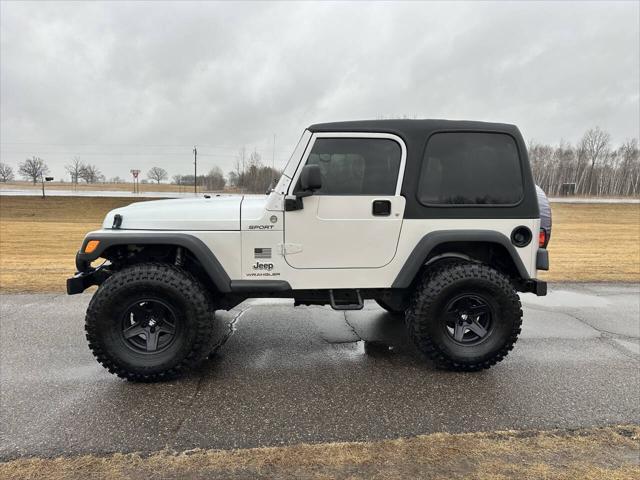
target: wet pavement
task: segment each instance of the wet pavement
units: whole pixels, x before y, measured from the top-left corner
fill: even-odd
[[[442,431],[452,432],[589,426],[640,421],[640,285],[618,284],[556,285],[545,299],[523,294],[525,316],[522,337],[506,360],[486,372],[461,374],[440,371],[414,351],[405,337],[401,322],[369,302],[362,311],[342,313],[319,307],[294,307],[287,301],[258,301],[240,306],[245,309],[235,324],[236,331],[215,356],[187,378],[160,384],[130,384],[107,373],[92,358],[83,335],[83,317],[90,295],[0,295],[0,460],[20,456],[170,450],[246,447],[312,442],[383,439]],[[230,322],[234,316],[226,312],[220,316]]]

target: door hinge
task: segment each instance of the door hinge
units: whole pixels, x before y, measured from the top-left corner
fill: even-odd
[[[302,249],[302,244],[288,243],[279,243],[278,246],[279,251],[281,255],[293,254],[302,252],[303,248]]]

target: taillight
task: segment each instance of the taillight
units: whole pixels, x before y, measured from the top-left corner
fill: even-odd
[[[544,248],[546,245],[546,232],[544,229],[540,229],[539,234],[539,246],[540,248]]]

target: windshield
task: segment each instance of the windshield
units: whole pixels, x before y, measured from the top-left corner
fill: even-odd
[[[290,181],[294,174],[297,166],[302,156],[311,136],[311,132],[305,130],[302,134],[293,152],[282,171],[282,175],[273,191],[281,193],[285,193]]]
[[[295,172],[295,170],[304,151],[308,143],[311,136],[311,131],[305,130],[301,136],[298,143],[283,170],[283,174],[291,178]]]

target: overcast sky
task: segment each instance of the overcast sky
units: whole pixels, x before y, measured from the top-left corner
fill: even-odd
[[[199,171],[217,165],[229,172],[239,148],[256,149],[271,163],[274,134],[277,166],[285,162],[301,132],[309,124],[326,121],[388,117],[468,119],[517,123],[526,138],[555,144],[562,138],[575,143],[587,128],[597,125],[609,131],[615,144],[638,135],[640,111],[640,15],[638,2],[504,3],[210,3],[206,2],[14,3],[1,2],[1,117],[0,136],[2,161],[14,166],[30,154],[45,158],[56,178],[64,174],[64,164],[77,155],[84,161],[97,164],[106,176],[128,177],[129,168],[163,167],[171,174],[192,172],[192,146],[199,145]]]

